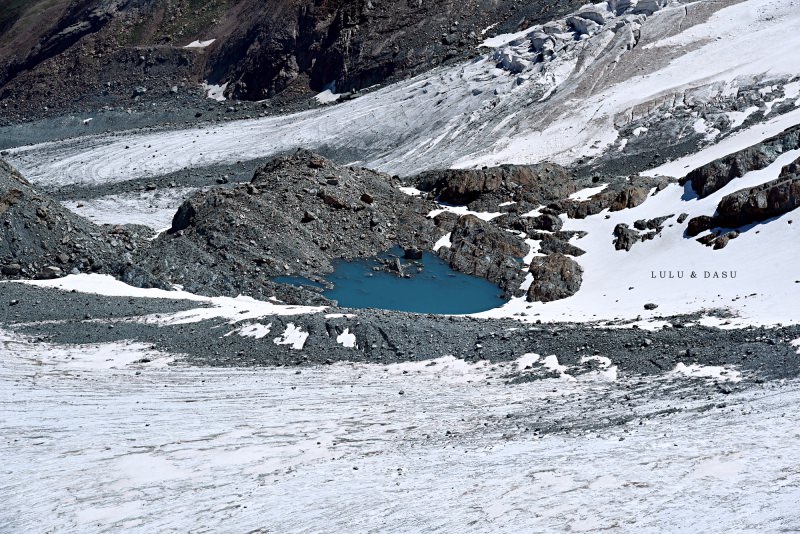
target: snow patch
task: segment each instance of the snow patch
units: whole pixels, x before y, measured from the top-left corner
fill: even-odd
[[[675,374],[695,378],[704,378],[715,379],[720,381],[735,382],[741,381],[741,372],[721,366],[705,366],[697,364],[686,365],[680,361],[672,372]]]
[[[433,210],[426,216],[429,218],[434,218],[444,212],[450,212],[460,216],[467,215],[473,215],[482,220],[489,221],[502,215],[502,212],[477,212],[469,210],[467,206],[455,206],[440,204],[440,208]]]
[[[304,331],[293,323],[288,323],[286,328],[283,334],[273,340],[276,345],[289,345],[294,350],[302,350],[310,333]]]
[[[607,188],[609,184],[602,184],[602,185],[590,188],[586,188],[569,195],[568,199],[579,201],[585,201],[589,199],[593,196],[603,191]]]
[[[211,39],[203,41],[199,40],[196,40],[183,47],[185,48],[191,48],[200,49],[208,47],[216,41],[216,39]]]
[[[265,325],[258,323],[254,323],[245,325],[238,329],[238,334],[242,337],[247,337],[257,339],[261,339],[265,337],[271,332],[272,323]]]
[[[227,88],[228,84],[227,82],[221,85],[215,85],[204,83],[203,82],[202,86],[207,98],[220,102],[227,101],[224,93]]]
[[[341,345],[346,348],[351,348],[358,349],[356,336],[354,334],[350,333],[349,329],[345,329],[342,333],[338,335],[336,339],[337,343]]]
[[[316,94],[315,98],[318,103],[325,105],[337,102],[341,97],[343,95],[334,93],[329,89]]]
[[[144,289],[130,286],[108,275],[90,274],[78,274],[52,280],[34,280],[13,282],[77,292],[116,297],[150,298],[191,301],[210,306],[197,308],[172,314],[149,316],[139,319],[149,324],[172,325],[194,323],[216,318],[228,319],[233,323],[273,316],[290,316],[312,314],[324,311],[325,307],[294,306],[277,304],[258,300],[246,296],[232,297],[207,297],[193,294],[182,290],[168,291],[157,289]]]
[[[452,244],[451,239],[452,233],[450,232],[444,236],[439,239],[434,245],[432,250],[435,252],[444,247],[451,247]]]

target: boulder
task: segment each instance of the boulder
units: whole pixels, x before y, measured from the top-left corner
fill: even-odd
[[[715,222],[713,218],[709,216],[698,216],[689,220],[688,226],[685,234],[690,237],[694,237],[705,231],[709,230],[715,226]]]
[[[583,271],[579,264],[570,258],[558,253],[542,257],[534,257],[529,270],[533,275],[534,279],[527,293],[527,301],[532,302],[536,301],[543,302],[548,302],[562,299],[572,296],[580,289]]]

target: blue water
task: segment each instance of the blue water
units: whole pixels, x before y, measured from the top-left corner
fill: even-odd
[[[410,278],[403,278],[391,273],[372,270],[380,264],[374,259],[350,261],[338,261],[334,263],[334,273],[326,276],[326,281],[333,285],[333,289],[324,289],[323,295],[338,302],[340,306],[351,308],[372,308],[419,313],[446,314],[465,314],[481,312],[503,305],[502,291],[494,284],[486,280],[453,271],[448,264],[432,253],[425,253],[421,261],[422,271],[418,273],[415,263],[401,259]],[[277,277],[275,282],[322,287],[321,284],[299,277]]]

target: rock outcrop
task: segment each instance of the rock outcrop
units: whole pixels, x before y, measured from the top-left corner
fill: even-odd
[[[579,189],[567,170],[556,164],[546,163],[534,165],[510,165],[481,169],[450,169],[425,172],[409,180],[419,189],[431,194],[441,202],[457,205],[468,205],[473,211],[482,211],[496,208],[502,202],[522,202],[537,206],[565,198]]]
[[[485,278],[496,283],[510,295],[519,287],[522,278],[521,260],[529,251],[528,245],[521,239],[473,215],[466,215],[459,218],[451,234],[451,245],[440,249],[438,253],[452,268],[461,272]]]
[[[599,213],[606,209],[613,212],[636,207],[644,202],[650,194],[651,190],[655,189],[655,194],[661,191],[674,180],[664,177],[635,177],[632,181],[612,183],[607,188],[585,200],[575,200],[567,199],[552,203],[547,207],[554,213],[565,213],[571,218],[582,219]]]

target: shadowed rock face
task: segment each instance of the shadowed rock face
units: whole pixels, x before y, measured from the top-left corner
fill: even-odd
[[[748,172],[765,168],[771,164],[783,153],[800,148],[800,126],[796,126],[786,130],[780,134],[755,145],[725,157],[716,160],[694,170],[681,180],[682,185],[690,181],[693,188],[700,198],[706,197],[721,189],[735,179],[743,176]]]
[[[692,218],[688,223],[686,233],[687,237],[694,237],[708,230],[719,228],[741,228],[753,223],[764,222],[770,219],[790,212],[800,207],[800,159],[783,168],[778,178],[755,187],[739,190],[722,198],[713,217],[704,215]],[[721,235],[719,229],[697,239],[703,244],[718,249],[724,248],[731,240],[740,236],[738,231],[727,232]]]
[[[528,291],[527,298],[528,302],[548,302],[562,299],[572,296],[581,288],[583,271],[579,264],[570,258],[559,253],[554,253],[544,257],[535,257],[531,263],[530,272],[534,275],[534,280]]]

